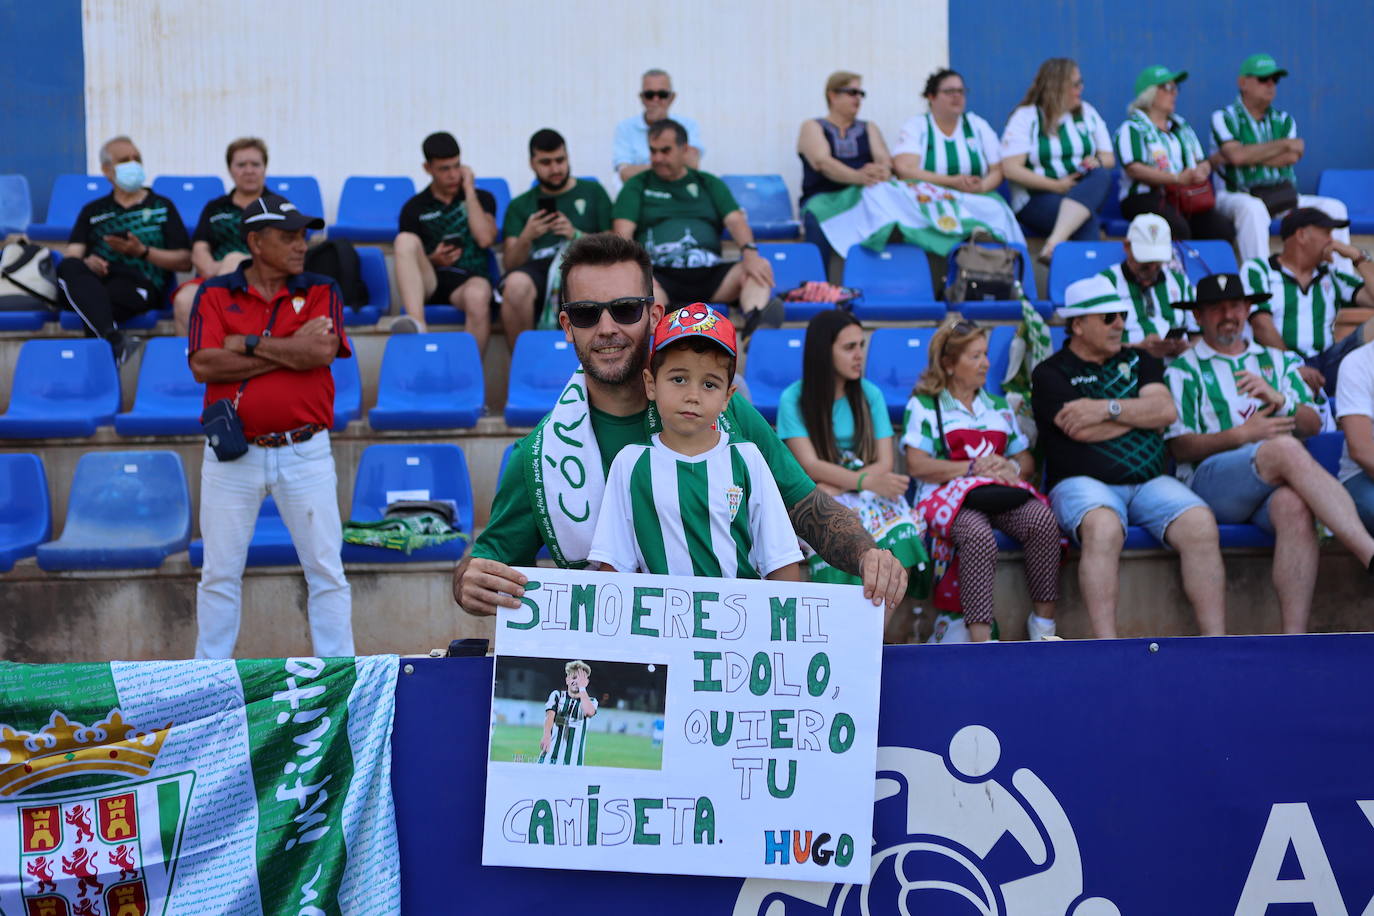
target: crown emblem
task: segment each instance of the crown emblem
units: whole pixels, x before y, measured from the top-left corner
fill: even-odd
[[[125,721],[120,710],[116,707],[102,720],[90,726],[69,719],[60,711],[53,712],[47,725],[33,733],[15,729],[7,724],[0,724],[0,797],[16,795],[68,776],[96,774],[129,778],[146,776],[151,772],[173,722],[160,729],[145,731]]]

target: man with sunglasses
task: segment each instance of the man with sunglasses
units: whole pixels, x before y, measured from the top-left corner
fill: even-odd
[[[1235,102],[1212,114],[1213,163],[1225,186],[1217,192],[1216,210],[1235,224],[1236,244],[1242,260],[1269,257],[1269,227],[1272,218],[1294,207],[1318,207],[1336,220],[1347,220],[1347,205],[1333,198],[1297,194],[1294,165],[1304,156],[1304,141],[1298,137],[1295,119],[1289,114],[1273,107],[1278,81],[1289,73],[1278,66],[1271,54],[1253,54],[1242,63],[1238,79],[1239,95]],[[1349,231],[1343,230],[1335,237],[1348,245]]]
[[[527,579],[510,567],[532,565],[540,548],[545,546],[558,566],[580,568],[586,563],[610,465],[622,446],[646,443],[663,426],[647,395],[642,372],[649,359],[648,338],[664,312],[651,295],[653,276],[648,254],[636,242],[606,233],[583,236],[568,247],[561,266],[564,297],[559,320],[581,363],[551,411],[532,433],[516,444],[494,497],[489,523],[454,572],[453,597],[469,614],[494,615],[498,606],[517,607]],[[894,555],[876,547],[857,517],[815,486],[759,413],[745,399],[733,398],[719,419],[720,427],[733,438],[754,443],[771,469],[795,530],[831,565],[861,577],[866,598],[895,607],[905,593],[908,574]]]
[[[670,117],[669,110],[676,97],[669,74],[663,70],[654,68],[643,73],[639,97],[644,109],[642,113],[626,118],[617,125],[613,145],[613,169],[622,182],[650,168],[648,141],[648,130],[650,125]],[[688,167],[698,169],[704,149],[697,123],[689,117],[678,115],[672,117],[684,127],[688,135],[686,156]]]
[[[1179,553],[1184,592],[1193,606],[1202,635],[1224,634],[1224,576],[1215,517],[1202,499],[1179,480],[1165,473],[1165,445],[1160,433],[1177,419],[1160,360],[1138,349],[1122,346],[1122,331],[1128,307],[1109,279],[1100,274],[1072,283],[1066,291],[1066,306],[1058,310],[1070,334],[1064,348],[1039,364],[1032,374],[1032,405],[1046,462],[1046,481],[1051,507],[1062,529],[1082,547],[1077,576],[1095,638],[1116,638],[1120,556],[1128,525],[1138,525]]]

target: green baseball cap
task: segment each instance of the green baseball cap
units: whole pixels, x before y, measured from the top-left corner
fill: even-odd
[[[1264,77],[1270,76],[1287,77],[1288,71],[1279,67],[1271,55],[1264,53],[1248,56],[1242,64],[1239,76]]]
[[[1142,70],[1135,81],[1134,94],[1138,95],[1150,87],[1161,85],[1168,82],[1180,83],[1188,78],[1188,71],[1173,71],[1162,65],[1153,65]]]

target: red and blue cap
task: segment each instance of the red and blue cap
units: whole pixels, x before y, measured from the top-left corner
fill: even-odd
[[[733,357],[737,356],[736,329],[728,318],[705,303],[691,304],[665,315],[654,330],[650,352],[654,353],[671,344],[688,337],[704,337],[717,343]]]

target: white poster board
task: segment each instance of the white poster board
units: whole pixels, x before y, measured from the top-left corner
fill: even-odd
[[[864,883],[869,879],[883,610],[864,600],[860,587],[749,580],[729,580],[522,568],[529,581],[520,609],[502,609],[498,618],[483,850],[483,864]]]

